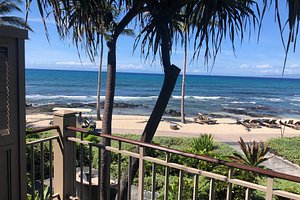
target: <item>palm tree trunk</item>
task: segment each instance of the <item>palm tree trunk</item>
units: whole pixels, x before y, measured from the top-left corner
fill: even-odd
[[[181,70],[176,66],[170,64],[170,48],[169,35],[168,30],[162,29],[162,43],[161,47],[164,71],[165,72],[163,85],[154,108],[147,123],[142,135],[141,140],[142,142],[146,142],[150,143],[154,136],[163,115],[168,103],[175,86],[178,77]],[[128,171],[126,171],[121,181],[120,191],[121,199],[125,200],[127,199],[128,181]],[[132,178],[131,182],[132,182],[138,169],[139,165],[138,159],[133,159],[132,163],[132,167],[130,173]]]
[[[116,39],[112,38],[107,44],[108,48],[107,74],[106,85],[106,94],[104,103],[104,107],[102,127],[102,133],[111,135],[111,129],[113,109],[114,98],[115,92],[116,70]],[[100,183],[100,200],[109,200],[110,194],[110,168],[111,156],[109,151],[101,150],[101,154]],[[102,144],[106,146],[110,146],[112,141],[103,138]]]
[[[97,114],[97,120],[101,120],[101,112],[100,114],[101,106],[100,100],[101,90],[101,75],[102,71],[103,55],[103,36],[101,33],[100,49],[100,57],[98,73],[98,79],[97,96],[97,108],[96,106]]]
[[[183,66],[182,83],[182,87],[181,104],[181,121],[182,123],[186,123],[185,116],[185,106],[184,108],[185,102],[185,86],[186,70],[187,54],[187,32],[185,29],[184,36],[184,61]]]

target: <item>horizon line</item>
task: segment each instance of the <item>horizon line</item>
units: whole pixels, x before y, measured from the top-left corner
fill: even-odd
[[[300,80],[300,74],[290,75],[287,76],[299,76],[299,77],[283,77],[280,75],[273,75],[267,76],[269,75],[261,76],[256,76],[238,75],[230,75],[214,74],[208,75],[210,74],[194,74],[188,73],[185,75],[190,76],[203,76],[210,77],[208,76],[215,77],[227,77],[246,78],[264,78],[283,79],[293,79]],[[37,68],[25,67],[25,70],[36,70],[61,71],[65,71],[84,72],[98,72],[98,70],[90,69],[92,70],[82,69],[62,69],[44,68]],[[116,73],[136,74],[141,74],[160,75],[164,75],[164,73],[156,72],[146,72],[128,71],[118,71]],[[108,71],[104,70],[106,71],[101,71],[105,73]],[[181,72],[178,76],[182,76]]]

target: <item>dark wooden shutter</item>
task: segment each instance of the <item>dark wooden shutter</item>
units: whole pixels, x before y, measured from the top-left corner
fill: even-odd
[[[10,124],[10,115],[9,110],[10,112],[9,97],[9,68],[7,58],[7,48],[1,47],[0,48],[0,135],[5,135],[9,134]]]

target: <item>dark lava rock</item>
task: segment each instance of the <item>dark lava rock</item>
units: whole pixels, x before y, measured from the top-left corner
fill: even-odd
[[[231,118],[231,116],[229,115],[221,114],[217,114],[211,113],[213,114],[208,114],[208,117],[215,118]]]
[[[169,109],[171,110],[167,110],[166,109],[165,114],[168,114],[172,116],[181,116],[181,112],[179,112],[175,110]]]

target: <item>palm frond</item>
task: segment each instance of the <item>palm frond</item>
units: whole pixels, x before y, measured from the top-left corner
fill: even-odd
[[[8,16],[13,12],[22,12],[22,11],[19,7],[19,5],[23,2],[20,0],[3,0],[5,1],[0,1],[0,25],[9,26],[20,28],[28,29],[28,30],[32,31],[32,30],[25,20],[19,17],[13,16]]]
[[[255,11],[257,3],[255,1],[243,0],[224,0],[222,1],[192,1],[193,6],[189,5],[191,8],[188,14],[188,21],[194,24],[192,30],[195,35],[195,39],[194,44],[195,52],[193,58],[198,58],[200,54],[200,50],[204,49],[204,56],[206,64],[210,58],[215,59],[217,55],[220,50],[223,39],[228,38],[231,42],[233,51],[235,51],[235,42],[237,37],[242,42],[244,37],[245,31],[249,29],[249,34],[251,31],[251,24],[255,28],[258,21]]]

